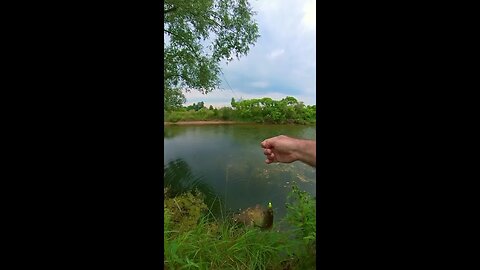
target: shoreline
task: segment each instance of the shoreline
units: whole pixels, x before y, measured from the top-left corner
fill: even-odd
[[[207,121],[203,120],[199,120],[197,121],[188,121],[168,122],[164,121],[164,126],[171,125],[208,125],[235,124],[256,124],[263,125],[264,123],[249,122],[237,121],[231,121],[215,120]],[[302,124],[278,124],[270,123],[270,125],[304,125]],[[308,125],[316,125],[316,123],[312,123],[310,124],[305,124]]]
[[[244,122],[228,121],[223,121],[219,120],[209,121],[199,120],[201,121],[187,121],[169,122],[164,122],[164,125],[199,125],[218,124],[237,124],[242,123]]]

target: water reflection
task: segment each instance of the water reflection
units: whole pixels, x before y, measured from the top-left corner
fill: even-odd
[[[286,197],[294,181],[302,189],[315,196],[316,177],[316,169],[299,162],[287,164],[264,164],[265,157],[259,143],[267,138],[281,134],[294,137],[309,139],[316,139],[315,126],[273,125],[244,125],[175,126],[165,126],[164,142],[164,166],[167,168],[171,166],[173,170],[179,170],[179,174],[186,173],[185,178],[193,178],[209,187],[214,194],[213,198],[222,197],[222,211],[236,211],[260,204],[265,205],[272,201],[276,219],[284,216],[285,210]],[[182,165],[171,165],[180,160]],[[180,167],[189,172],[181,172]],[[168,180],[187,182],[186,180]]]
[[[218,212],[221,204],[221,199],[216,194],[211,186],[205,182],[205,180],[203,176],[194,175],[190,167],[186,161],[180,158],[171,161],[164,166],[164,188],[168,188],[168,197],[174,197],[187,192],[193,192],[200,191],[205,197],[206,204],[210,207],[212,212]]]
[[[186,132],[185,129],[171,128],[164,128],[164,138],[173,138],[177,136],[181,135],[181,134]]]

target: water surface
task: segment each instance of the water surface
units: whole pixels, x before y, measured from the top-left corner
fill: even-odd
[[[285,205],[287,193],[291,190],[292,183],[296,183],[300,188],[315,196],[316,177],[316,169],[299,162],[287,164],[265,164],[263,150],[260,146],[260,142],[267,138],[281,134],[298,138],[312,139],[316,140],[316,133],[315,126],[234,124],[236,125],[179,125],[165,126],[164,137],[164,158],[166,167],[174,163],[181,161],[191,177],[198,179],[211,189],[218,196],[222,198],[227,210],[234,211],[259,204],[266,206],[268,202],[272,202],[275,214],[275,220],[281,219],[285,214]]]

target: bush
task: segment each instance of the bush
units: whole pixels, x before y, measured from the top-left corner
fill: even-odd
[[[227,107],[224,107],[219,110],[219,114],[222,120],[231,120],[232,116],[232,111],[233,111],[232,109]]]
[[[315,200],[307,193],[299,190],[295,185],[288,197],[286,221],[294,226],[294,230],[280,231],[275,227],[269,231],[263,231],[256,228],[238,227],[229,218],[222,221],[211,218],[211,212],[203,216],[199,215],[206,208],[201,201],[201,196],[188,193],[175,198],[177,202],[170,198],[164,204],[164,266],[168,269],[196,268],[201,269],[315,269],[316,264],[315,251],[316,234]],[[175,217],[184,210],[193,215],[189,218],[185,217],[179,219]]]
[[[299,245],[298,249],[302,257],[305,257],[301,261],[302,269],[308,269],[316,264],[316,201],[307,192],[299,190],[298,186],[294,185],[292,187],[292,192],[288,195],[287,212],[286,219],[295,229],[294,231],[298,239],[303,240],[303,245]]]
[[[174,112],[169,112],[166,116],[165,120],[168,122],[177,122],[181,120],[182,120],[182,113],[180,112],[172,111]]]

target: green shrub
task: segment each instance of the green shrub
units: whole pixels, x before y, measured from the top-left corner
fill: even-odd
[[[175,109],[176,115],[172,111],[169,118],[171,122],[180,121],[201,121],[210,120],[241,121],[263,123],[268,123],[283,124],[287,123],[294,124],[312,124],[316,123],[316,105],[310,105],[306,106],[301,102],[292,97],[287,97],[279,101],[273,100],[269,98],[243,100],[235,102],[232,98],[232,106],[234,106],[235,110],[230,107],[223,107],[218,109],[211,106],[207,109],[203,104],[203,102],[185,107]]]
[[[219,220],[211,216],[211,211],[202,216],[198,214],[206,209],[201,201],[202,196],[189,193],[176,197],[178,206],[169,198],[164,204],[164,264],[167,269],[182,269],[187,268],[206,269],[315,269],[316,264],[315,253],[315,227],[316,222],[315,215],[315,200],[307,193],[294,186],[288,197],[286,221],[293,225],[293,230],[280,231],[275,225],[271,231],[262,231],[257,228],[240,227],[234,224],[231,219]],[[183,209],[184,205],[188,205],[187,212],[192,213],[192,217],[183,219],[186,226],[180,226],[175,217],[176,213]],[[178,203],[183,200],[185,204]]]
[[[316,200],[310,196],[307,192],[301,190],[295,185],[292,186],[292,191],[288,196],[288,203],[286,204],[287,210],[286,220],[295,228],[294,231],[297,238],[303,241],[303,244],[298,246],[299,256],[304,257],[301,261],[301,267],[307,267],[301,269],[308,269],[316,264]]]
[[[224,107],[219,110],[219,113],[222,120],[231,120],[232,113],[232,109],[227,107]]]
[[[164,119],[168,122],[177,122],[181,120],[182,120],[182,112],[172,111],[173,112],[169,112],[166,116],[166,119]]]

